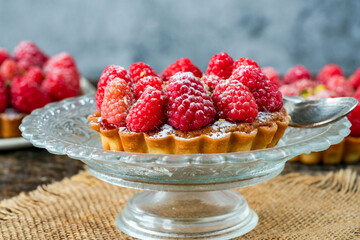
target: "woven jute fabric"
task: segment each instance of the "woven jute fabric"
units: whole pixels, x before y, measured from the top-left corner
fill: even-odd
[[[323,176],[302,176],[298,174],[291,174],[280,176],[266,182],[253,186],[236,190],[245,196],[251,208],[255,210],[259,216],[259,222],[255,230],[237,239],[360,239],[360,180],[355,172],[348,170],[341,171]],[[36,190],[28,193],[23,193],[11,199],[0,201],[0,239],[134,239],[119,231],[114,223],[115,216],[124,206],[127,200],[139,191],[120,187],[105,183],[92,177],[87,170],[71,178],[49,185],[40,187]]]

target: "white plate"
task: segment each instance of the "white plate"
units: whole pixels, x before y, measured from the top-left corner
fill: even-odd
[[[0,138],[0,150],[3,150],[18,149],[32,146],[32,144],[23,138],[22,137],[19,137],[15,138]],[[85,94],[94,94],[96,93],[96,89],[86,78],[82,77],[80,81],[81,88]]]
[[[32,144],[26,140],[21,137],[16,137],[18,138],[0,138],[0,150],[6,150],[23,148],[32,146]]]

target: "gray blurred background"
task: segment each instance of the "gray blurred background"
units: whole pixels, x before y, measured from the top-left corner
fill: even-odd
[[[352,73],[360,64],[360,1],[342,0],[283,0],[273,1],[259,0],[255,1],[223,0],[185,0],[181,1],[159,0],[135,0],[131,1],[117,0],[92,1],[80,0],[63,0],[59,1],[41,0],[23,1],[11,0],[0,0],[0,46],[11,49],[22,39],[32,40],[44,51],[50,55],[66,50],[74,56],[83,75],[96,80],[106,65],[115,64],[128,68],[131,63],[141,61],[148,63],[160,73],[167,65],[182,57],[188,57],[204,71],[211,56],[225,50],[235,59],[242,56],[253,58],[262,66],[274,66],[280,73],[284,73],[288,68],[296,64],[303,64],[313,72],[318,71],[323,65],[331,62],[341,65],[347,74]]]

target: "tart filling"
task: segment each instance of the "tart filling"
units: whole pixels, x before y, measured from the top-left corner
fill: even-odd
[[[80,75],[75,62],[72,56],[65,52],[60,53],[50,57],[46,54],[34,43],[30,41],[20,41],[16,47],[13,56],[5,49],[0,48],[0,138],[6,138],[21,137],[21,132],[19,129],[22,119],[36,109],[44,107],[48,103],[62,100],[70,97],[74,97],[81,93],[80,86]]]

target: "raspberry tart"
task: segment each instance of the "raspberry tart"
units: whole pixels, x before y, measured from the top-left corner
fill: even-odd
[[[356,97],[360,102],[360,67],[347,79],[343,72],[342,68],[338,65],[334,64],[327,64],[320,70],[316,76],[316,79],[311,76],[310,71],[301,65],[294,66],[285,74],[283,80],[279,82],[281,86],[279,88],[282,93],[288,95],[300,96],[308,99],[312,99],[340,97]],[[360,161],[360,104],[347,116],[352,125],[350,135],[346,137],[343,141],[338,144],[332,146],[327,150],[320,152],[313,152],[309,154],[303,154],[291,160],[294,161],[299,161],[306,164],[317,164],[321,163],[325,164],[352,163]],[[280,79],[280,78],[275,69],[265,67],[262,72],[267,75],[269,79],[274,78]],[[266,69],[271,69],[271,71],[264,71]]]
[[[135,63],[130,66],[128,73],[122,66],[109,65],[100,76],[96,98],[97,111],[88,117],[90,127],[100,134],[103,149],[131,152],[169,154],[226,153],[261,149],[275,146],[284,133],[289,123],[290,118],[283,107],[282,95],[277,86],[264,75],[255,61],[244,58],[235,61],[226,53],[215,54],[211,59],[205,75],[188,58],[180,59],[167,67],[160,75],[148,65],[144,63]]]
[[[50,58],[32,42],[28,41],[22,41],[16,47],[12,57],[6,49],[0,48],[0,138],[5,138],[20,137],[21,133],[19,129],[19,126],[23,118],[34,110],[42,107],[51,102],[60,100],[78,95],[80,91],[80,76],[74,59],[67,53],[60,53]]]

